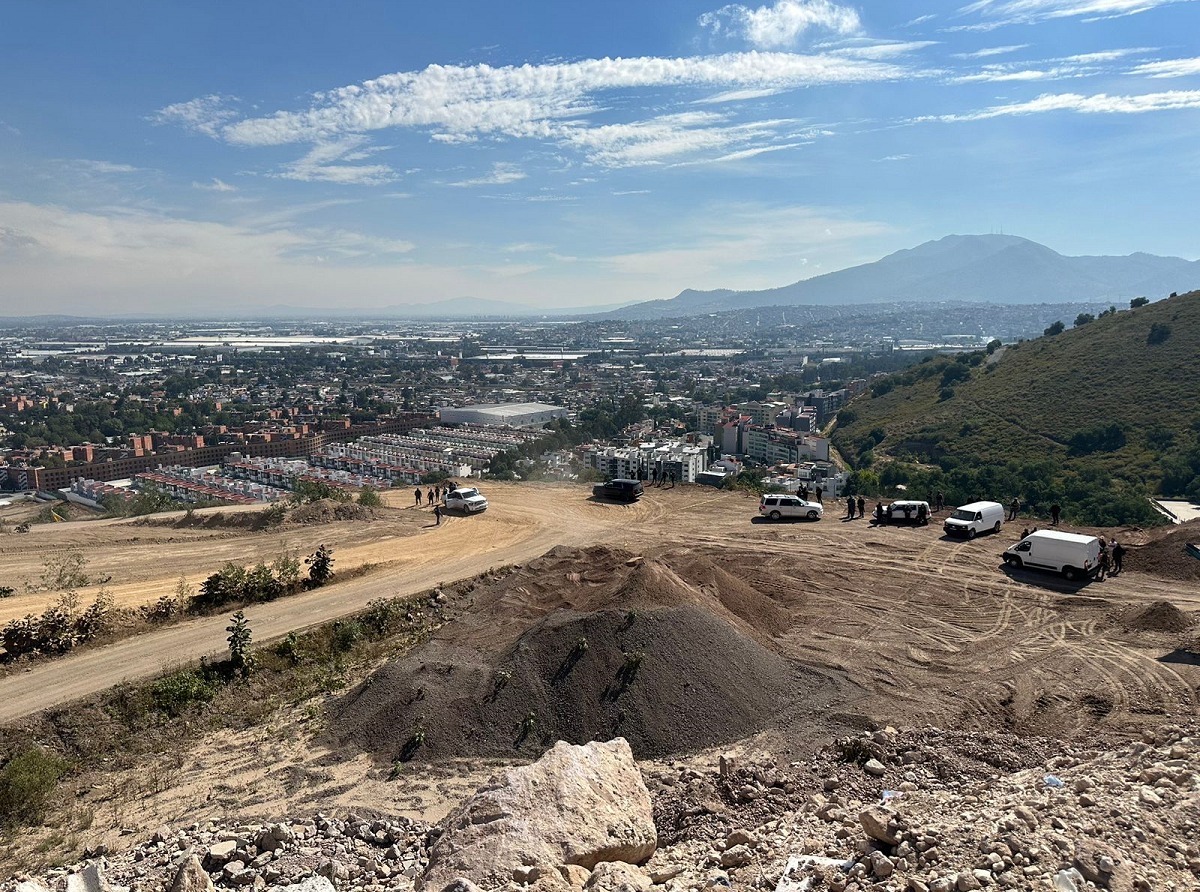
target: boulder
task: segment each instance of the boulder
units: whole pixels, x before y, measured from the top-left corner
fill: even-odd
[[[585,887],[585,892],[648,892],[651,886],[651,878],[643,869],[625,862],[610,862],[606,861],[596,865]]]
[[[17,883],[15,892],[49,892],[48,888],[40,882],[33,880]]]
[[[184,859],[175,875],[170,888],[170,892],[214,892],[214,886],[210,876],[204,869],[198,857],[193,854]]]
[[[336,892],[334,885],[328,878],[318,875],[313,875],[298,883],[295,883],[288,887],[289,892]],[[479,892],[478,889],[469,889],[457,890],[457,892]]]
[[[113,885],[105,877],[102,865],[99,861],[93,861],[77,872],[69,875],[66,880],[65,892],[125,892],[126,888]]]
[[[418,887],[425,892],[436,892],[460,877],[490,888],[508,883],[517,867],[539,864],[567,864],[591,869],[601,862],[643,863],[656,851],[656,834],[649,794],[626,741],[620,737],[606,743],[594,742],[578,747],[561,741],[533,764],[510,769],[494,778],[444,821],[444,832],[430,850],[429,865]]]
[[[900,828],[896,813],[888,808],[880,806],[873,806],[865,809],[860,813],[859,818],[860,823],[868,837],[876,842],[891,846],[897,845],[900,841],[899,836]]]

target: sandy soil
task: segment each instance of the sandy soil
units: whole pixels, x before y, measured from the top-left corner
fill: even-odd
[[[1020,522],[970,542],[943,537],[939,526],[874,528],[865,520],[759,523],[754,498],[697,487],[651,491],[633,507],[592,501],[581,486],[493,484],[484,487],[493,507],[483,516],[450,519],[437,529],[427,514],[409,510],[398,520],[339,528],[337,524],[293,531],[306,542],[333,541],[339,568],[371,560],[385,565],[381,571],[247,611],[258,643],[354,611],[376,597],[413,593],[506,564],[528,564],[555,546],[606,545],[677,566],[693,558],[722,568],[777,605],[787,621],[769,623],[771,649],[842,683],[830,691],[813,728],[932,725],[1068,737],[1120,735],[1197,715],[1200,660],[1184,647],[1200,616],[1200,583],[1128,569],[1124,575],[1073,587],[1054,576],[1003,569],[998,554],[1017,538]],[[346,747],[331,750],[321,709],[282,710],[269,728],[204,737],[184,756],[113,777],[79,806],[95,812],[87,839],[117,838],[121,826],[145,828],[220,814],[267,817],[300,810],[357,808],[437,818],[499,763],[485,760],[406,766],[392,779],[389,762]],[[45,664],[0,681],[0,721],[8,721],[225,647],[225,617],[204,618]],[[271,555],[279,544],[276,533],[188,539],[174,530],[87,523],[93,555],[143,582],[126,581],[128,604],[176,578],[182,565],[209,568],[232,555],[248,561]],[[513,574],[527,592],[510,591],[512,616],[536,617],[554,609],[555,590],[572,606],[604,573],[555,566],[553,556],[532,566],[548,568],[537,581]],[[1170,602],[1193,623],[1189,632],[1146,628],[1122,619],[1161,601]],[[800,753],[816,742],[796,724],[760,734],[748,747]],[[107,547],[136,557],[136,568],[101,554]],[[1116,535],[1134,545],[1148,537],[1123,530]],[[62,526],[38,534],[61,543]],[[696,576],[689,584],[704,590],[708,583]],[[768,629],[765,618],[745,628]]]

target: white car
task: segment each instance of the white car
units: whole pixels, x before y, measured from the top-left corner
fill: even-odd
[[[1000,503],[984,501],[959,506],[944,522],[944,532],[948,535],[962,535],[973,540],[978,533],[991,532],[998,533],[1001,529],[1005,516],[1004,508]]]
[[[475,488],[459,488],[452,491],[446,496],[445,503],[446,509],[460,511],[467,514],[479,513],[487,509],[489,501]]]
[[[823,507],[820,503],[805,501],[797,496],[784,494],[768,494],[762,496],[759,507],[760,515],[776,521],[786,518],[805,518],[809,520],[818,520],[823,514]]]

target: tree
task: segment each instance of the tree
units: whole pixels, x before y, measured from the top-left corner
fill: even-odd
[[[383,501],[375,490],[370,487],[364,487],[360,493],[358,499],[358,503],[363,506],[371,508],[379,508],[383,507]]]
[[[252,633],[243,611],[239,610],[233,615],[231,625],[225,630],[230,633],[227,639],[230,653],[230,662],[232,669],[244,678],[248,677],[253,668],[253,658],[250,652]]]
[[[320,545],[316,551],[306,559],[305,563],[309,566],[309,586],[314,587],[319,587],[327,584],[333,575],[332,566],[333,560],[331,551],[326,545]]]
[[[1095,321],[1095,316],[1088,313],[1081,313],[1077,315],[1074,323],[1075,327],[1080,327]]]
[[[1002,342],[998,339],[993,339],[986,345],[986,353],[991,356],[994,352],[1002,346]]]
[[[1148,305],[1150,302],[1147,297],[1138,297],[1130,300],[1130,309],[1136,309]]]
[[[1065,325],[1061,320],[1055,322],[1044,330],[1044,336],[1054,336],[1062,333],[1065,329]]]

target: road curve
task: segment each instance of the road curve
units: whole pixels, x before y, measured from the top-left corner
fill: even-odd
[[[373,574],[250,608],[245,611],[256,642],[266,641],[359,611],[375,598],[412,595],[439,585],[470,578],[493,567],[529,561],[556,545],[589,544],[647,511],[645,506],[600,505],[586,500],[579,489],[546,488],[536,492],[500,486],[487,489],[493,506],[482,516],[448,519],[443,525],[397,541],[395,557]],[[146,679],[167,669],[226,652],[227,614],[192,620],[93,649],[86,649],[0,679],[0,723],[8,723],[46,709],[101,692],[123,682]]]

